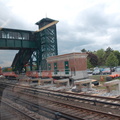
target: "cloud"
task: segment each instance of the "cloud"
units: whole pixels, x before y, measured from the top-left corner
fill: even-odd
[[[0,60],[0,64],[3,64],[5,62],[1,61]]]
[[[106,1],[102,0],[92,0],[92,2],[88,0],[84,0],[68,1],[63,1],[58,0],[57,3],[55,0],[49,1],[45,0],[45,1],[38,0],[34,1],[33,0],[27,1],[22,0],[18,2],[19,1],[13,0],[9,0],[13,2],[9,2],[8,4],[8,0],[1,0],[0,3],[0,9],[1,7],[0,15],[1,13],[0,20],[0,26],[2,26],[17,29],[36,30],[37,26],[34,25],[33,21],[37,22],[40,18],[41,20],[43,15],[44,18],[46,13],[50,18],[59,20],[59,22],[57,25],[57,31],[58,49],[58,53],[61,54],[73,52],[80,52],[80,50],[84,48],[91,51],[97,50],[102,48],[105,49],[109,47],[120,50],[119,46],[120,44],[120,40],[119,42],[120,36],[119,37],[120,29],[120,17],[119,0],[116,0],[116,2],[107,0]],[[3,56],[4,55],[0,50],[1,56]],[[55,3],[53,7],[51,3]],[[39,5],[41,4],[42,6]]]
[[[84,49],[84,47],[91,46],[91,44],[96,43],[96,39],[98,34],[103,36],[103,26],[107,26],[107,21],[102,13],[104,13],[104,10],[99,8],[104,8],[104,6],[99,7],[95,6],[96,7],[89,8],[79,13],[79,14],[76,18],[74,26],[73,24],[68,24],[67,22],[62,23],[62,24],[59,29],[58,35],[59,47],[60,51],[64,50],[63,53],[67,51],[71,52],[76,51],[80,51],[80,47],[82,50],[82,46]],[[104,30],[106,33],[107,31],[104,28]],[[87,48],[89,49],[92,47]]]
[[[0,1],[0,9],[1,7],[0,14],[0,27],[8,28],[15,29],[29,30],[33,30],[37,29],[37,25],[36,27],[34,23],[33,24],[29,24],[29,22],[25,21],[25,19],[20,17],[19,15],[14,14],[13,10],[12,12],[13,7],[9,5],[8,1]]]
[[[0,50],[0,66],[4,67],[2,66],[7,67],[11,65],[14,58],[17,52],[16,50]]]
[[[15,16],[17,15],[13,14],[12,9],[9,5],[8,7],[7,1],[0,1],[0,9],[1,7],[0,14],[0,29],[1,27],[4,28],[19,29],[26,30],[30,30],[35,29],[36,26],[33,24],[35,27],[32,28],[32,25],[26,24],[28,23],[23,21],[25,20],[23,18],[19,18],[19,16]],[[11,65],[13,60],[15,56],[18,51],[14,50],[0,50],[0,66],[4,67],[2,66],[6,67]]]
[[[93,51],[96,50],[103,48],[103,49],[108,47],[110,46],[115,48],[115,44],[113,47],[113,43],[114,44],[120,43],[119,41],[120,37],[119,35],[120,31],[119,29],[120,23],[119,24],[120,18],[120,17],[119,13],[114,13],[109,14],[106,12],[107,8],[107,5],[102,3],[103,4],[98,4],[91,7],[87,8],[84,10],[79,12],[79,13],[76,17],[74,23],[76,24],[72,25],[74,24],[63,23],[63,28],[61,27],[59,31],[60,31],[58,37],[60,53],[63,49],[63,53],[66,52],[79,51],[84,48],[87,50]],[[120,48],[119,49],[120,51]]]
[[[11,14],[12,14],[11,9],[11,8],[6,5],[6,4],[1,1],[0,2],[0,9],[1,7],[0,14],[0,27],[13,28],[17,29],[18,28],[22,28],[22,24],[18,19],[13,17]],[[17,51],[13,51],[12,49],[12,51],[8,50],[0,50],[0,66],[10,66],[12,62]]]

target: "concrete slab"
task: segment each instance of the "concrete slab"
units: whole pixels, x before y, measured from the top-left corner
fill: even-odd
[[[69,86],[69,79],[61,79],[59,80],[55,80],[54,83],[56,83],[57,87],[59,87],[61,83],[67,83],[67,86]]]
[[[118,79],[110,81],[104,83],[104,87],[105,85],[108,93],[109,92],[111,91],[111,87],[115,85],[117,85],[116,89],[119,91],[120,91],[120,80]]]
[[[80,91],[82,91],[82,88],[83,84],[86,84],[86,87],[90,90],[92,87],[91,83],[92,85],[92,79],[84,79],[82,80],[74,81],[74,85],[76,85],[76,89]]]
[[[42,79],[40,78],[33,78],[35,79],[30,79],[31,82],[36,81],[38,81],[38,85],[44,85],[46,81],[47,82],[51,82],[52,85],[53,83],[53,78]]]

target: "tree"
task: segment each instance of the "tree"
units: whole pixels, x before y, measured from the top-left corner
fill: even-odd
[[[109,47],[106,49],[107,54],[108,53],[114,52],[113,51],[113,49]]]
[[[112,51],[108,57],[107,57],[106,61],[106,65],[110,67],[112,67],[117,66],[119,62],[117,58]]]
[[[83,52],[87,52],[87,50],[83,49],[81,50],[82,54]]]
[[[105,52],[105,59],[107,59],[107,57],[111,54],[109,53],[113,52],[112,48],[108,47]]]
[[[120,65],[120,52],[116,50],[112,52],[114,53],[114,54],[117,58],[119,62],[118,65]]]
[[[88,55],[87,58],[91,64],[91,65],[95,67],[96,66],[98,65],[98,59],[96,55],[91,52],[87,52]]]
[[[104,49],[99,49],[101,50],[98,50],[94,53],[97,55],[98,59],[98,65],[101,66],[105,64],[105,58],[104,60],[105,53]]]
[[[87,59],[87,68],[93,68],[93,66],[90,61],[91,60]]]

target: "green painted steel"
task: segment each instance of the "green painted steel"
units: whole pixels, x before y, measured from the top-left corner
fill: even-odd
[[[35,51],[37,56],[36,55],[37,59],[36,60],[37,66],[39,66],[41,67],[37,69],[44,70],[48,69],[47,68],[47,63],[46,58],[51,56],[58,55],[57,42],[56,27],[56,25],[53,25],[39,32],[36,32],[35,37],[35,38],[37,42],[38,49],[39,50]],[[36,23],[39,27],[39,29],[48,24],[54,21],[54,20],[47,18],[45,18]]]
[[[69,74],[69,62],[67,61],[64,62],[65,70],[65,74]]]
[[[38,70],[45,70],[47,69],[47,65],[46,58],[50,56],[58,55],[57,42],[56,28],[56,24],[54,24],[40,31],[33,31],[21,30],[4,28],[0,29],[0,49],[19,50],[19,51],[16,55],[13,61],[12,66],[13,67],[15,71],[17,71],[21,72],[25,65],[28,64],[30,65],[31,71],[32,69],[33,63],[36,63],[37,68],[35,69]],[[36,23],[37,26],[38,24],[39,29],[55,21],[49,18],[45,18]]]
[[[9,49],[14,49],[18,50],[22,48],[29,48],[29,49],[33,48],[37,48],[36,45],[37,44],[33,41],[29,41],[17,40],[11,40],[3,39],[5,40],[1,39],[0,40],[0,49],[6,49],[11,50]]]
[[[32,31],[19,30],[15,29],[2,28],[0,31],[0,49],[18,49],[18,50],[22,48],[31,48],[29,49],[33,48],[37,48],[36,45],[36,43],[34,39],[34,35]]]
[[[51,65],[52,64],[48,63],[48,70],[51,70]]]
[[[17,71],[21,73],[23,69],[30,59],[33,52],[33,50],[31,49],[23,49],[19,50],[19,51],[16,55],[12,64],[12,66],[15,72],[16,71]]]
[[[57,74],[58,70],[57,72],[57,63],[54,63],[54,74]]]

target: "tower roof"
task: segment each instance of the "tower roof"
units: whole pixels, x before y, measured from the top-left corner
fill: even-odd
[[[34,24],[38,25],[44,22],[51,22],[55,21],[55,20],[48,18],[44,18]]]

